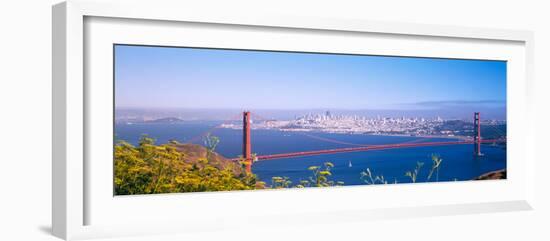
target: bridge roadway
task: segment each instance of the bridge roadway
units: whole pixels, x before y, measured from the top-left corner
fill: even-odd
[[[308,151],[285,153],[265,155],[261,155],[256,157],[257,161],[277,159],[288,158],[292,157],[313,156],[318,155],[339,153],[354,152],[370,151],[375,150],[382,150],[402,148],[408,148],[430,146],[462,145],[469,144],[474,144],[474,140],[468,140],[466,141],[454,141],[432,142],[409,143],[389,144],[375,145],[359,147],[340,148],[332,149],[320,150]],[[490,139],[486,140],[481,140],[481,143],[490,143],[505,142],[505,139]],[[235,158],[230,160],[236,161],[240,160],[239,158]]]

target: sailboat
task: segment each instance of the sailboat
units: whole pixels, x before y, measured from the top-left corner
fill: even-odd
[[[352,163],[353,162],[349,161],[348,166],[350,169],[352,167]]]

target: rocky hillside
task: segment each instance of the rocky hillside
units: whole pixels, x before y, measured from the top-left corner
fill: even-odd
[[[480,176],[475,179],[476,180],[489,180],[506,179],[507,174],[506,169],[501,169],[503,170],[499,170],[487,173]]]
[[[194,144],[183,144],[177,143],[179,144],[175,144],[176,148],[179,152],[183,153],[187,162],[192,163],[196,163],[200,160],[208,159],[210,164],[220,169],[224,169],[233,166],[237,165],[230,165],[236,163],[230,160],[219,154],[215,152],[208,154],[208,150],[204,147],[200,145]],[[238,175],[242,172],[242,168],[233,168],[234,173]]]

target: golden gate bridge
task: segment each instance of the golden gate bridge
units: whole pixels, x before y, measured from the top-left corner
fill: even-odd
[[[484,156],[481,152],[481,143],[499,143],[506,142],[506,138],[490,139],[481,139],[481,125],[479,112],[474,112],[474,135],[472,140],[440,141],[424,142],[417,142],[424,139],[419,139],[402,143],[387,144],[369,145],[358,144],[346,142],[305,134],[304,135],[316,139],[340,144],[353,145],[357,147],[349,147],[329,149],[272,154],[253,156],[252,152],[251,133],[252,114],[249,110],[242,113],[243,129],[242,156],[237,158],[231,158],[232,161],[241,161],[245,166],[247,172],[251,172],[252,164],[257,161],[279,159],[295,157],[313,156],[338,153],[357,152],[406,148],[424,147],[433,146],[464,145],[473,145],[474,149],[473,156]],[[189,143],[205,135],[222,126],[225,122],[188,141]],[[255,115],[259,119],[265,119]],[[228,120],[231,122],[233,118]]]

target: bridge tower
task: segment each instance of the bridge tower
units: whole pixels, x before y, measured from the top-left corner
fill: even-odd
[[[482,156],[481,149],[481,132],[480,125],[481,127],[480,120],[480,112],[475,112],[474,115],[474,156]]]
[[[251,174],[251,168],[253,160],[252,161],[251,142],[250,128],[251,122],[251,115],[250,111],[247,111],[243,112],[243,140],[242,149],[243,153],[242,155],[244,159],[245,163],[246,172]]]

